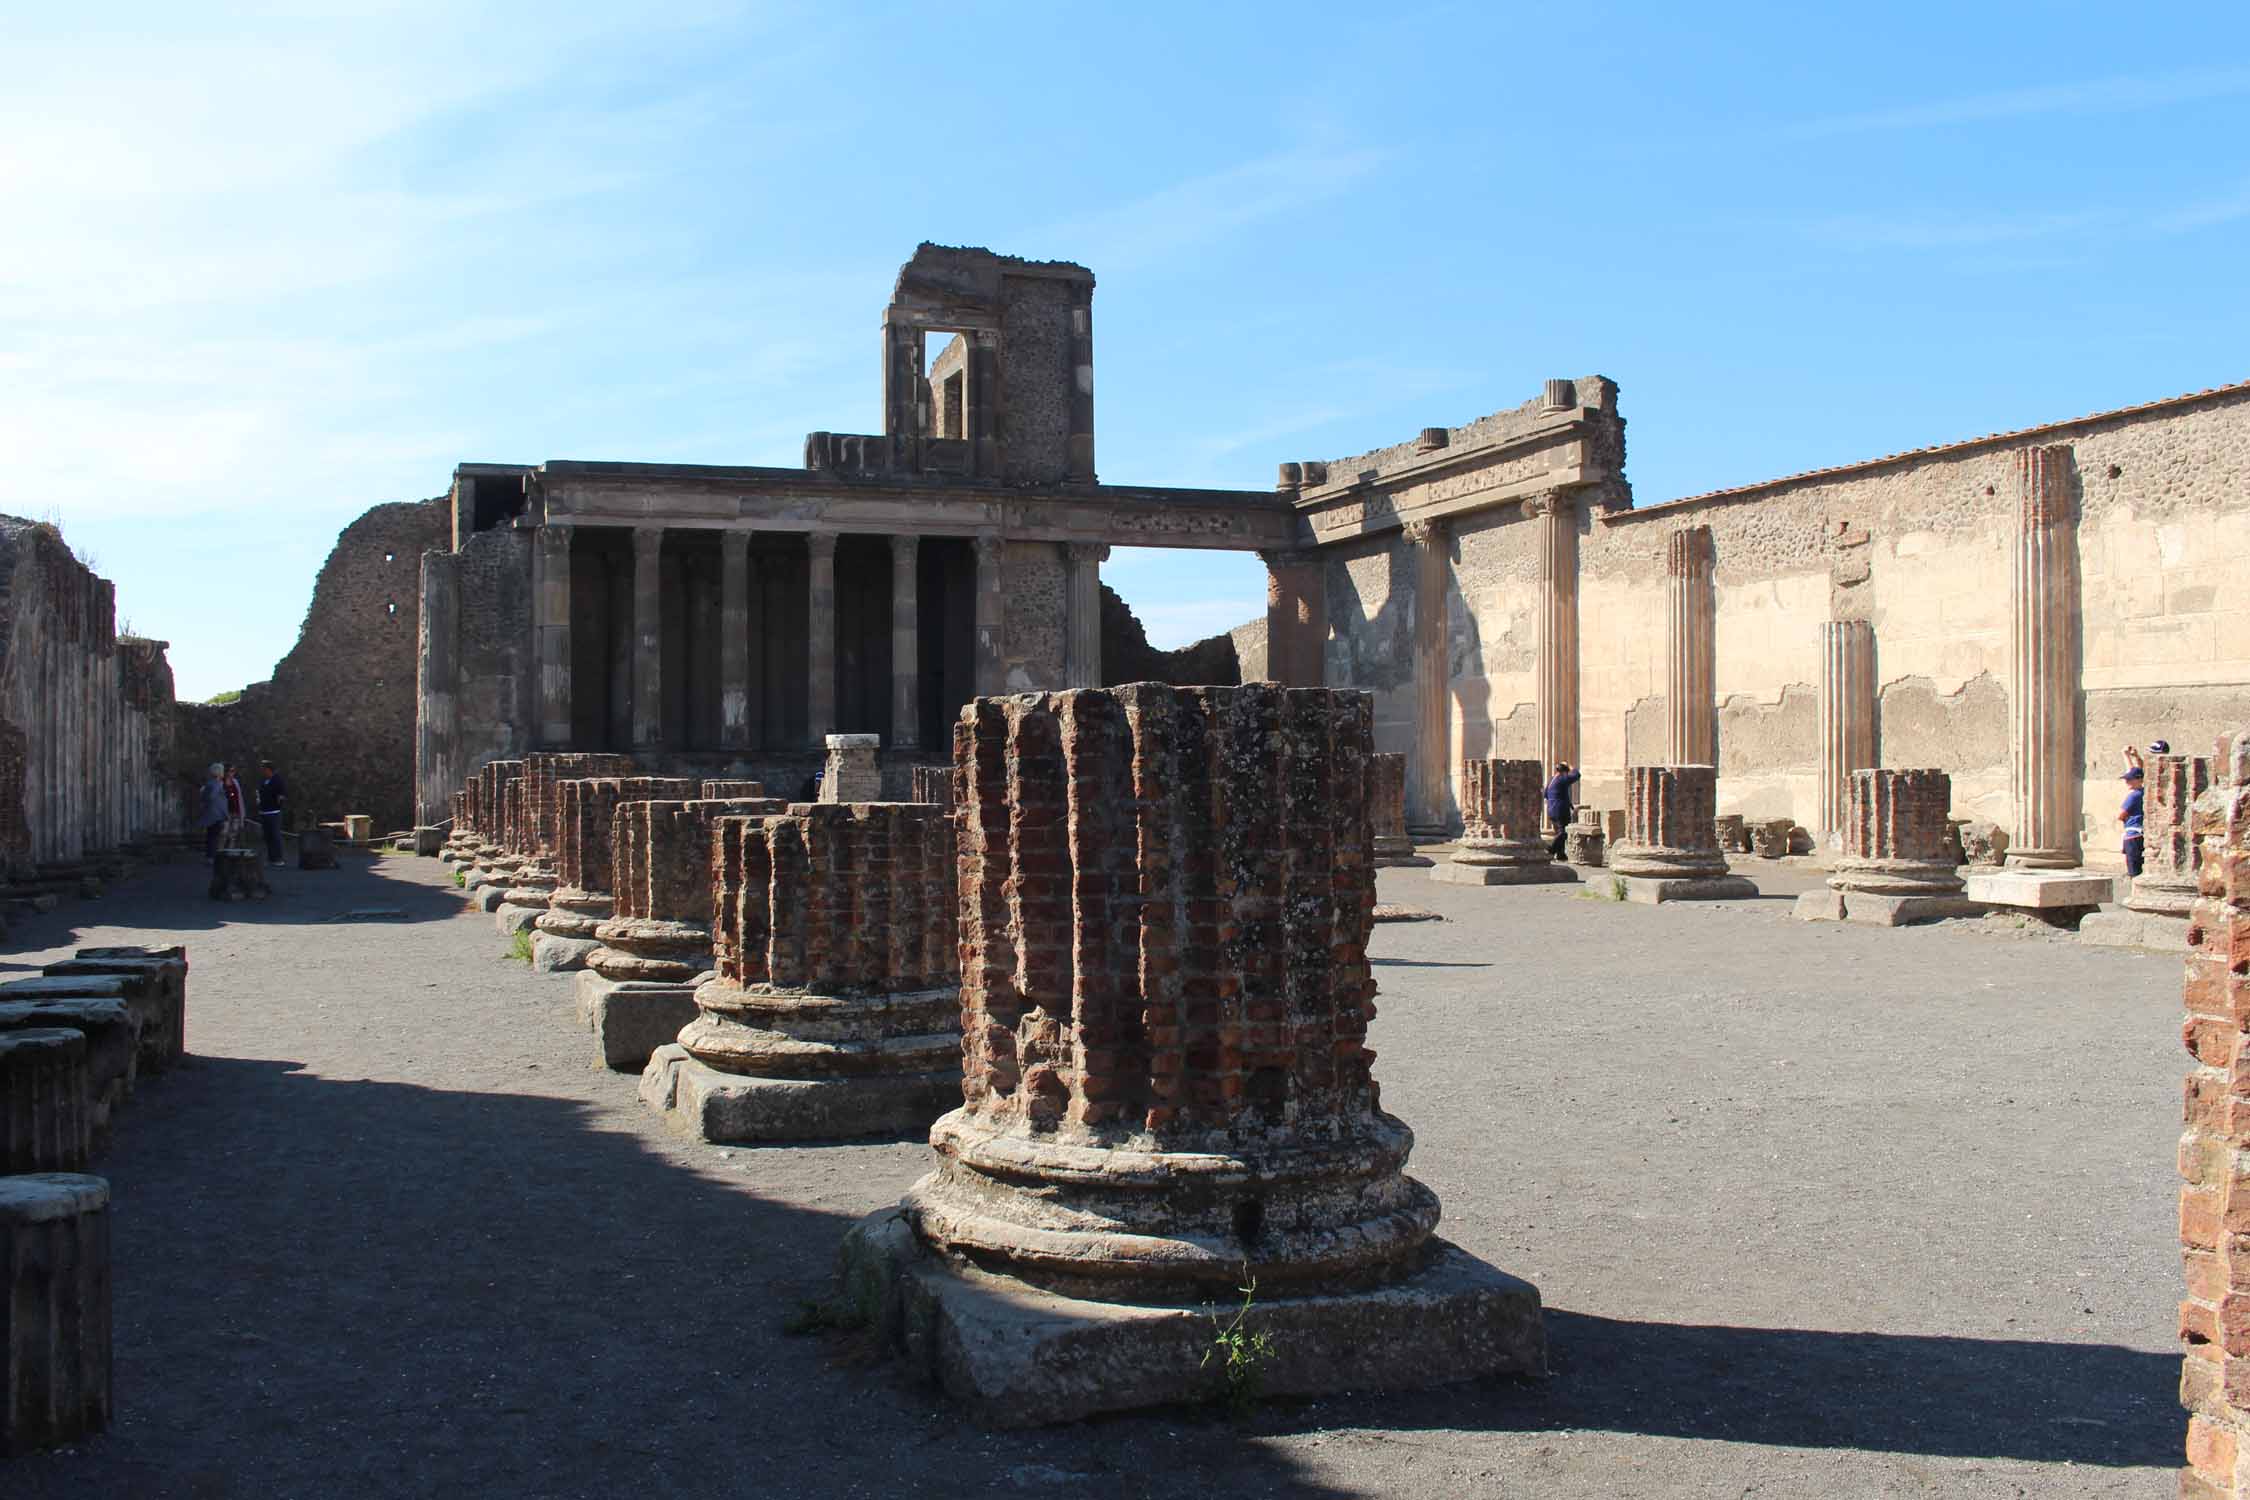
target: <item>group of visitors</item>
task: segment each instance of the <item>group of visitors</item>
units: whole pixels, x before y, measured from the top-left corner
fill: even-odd
[[[235,765],[213,761],[197,794],[197,821],[204,834],[206,863],[214,863],[221,847],[240,847],[250,808]],[[271,760],[260,761],[261,774],[255,792],[255,812],[261,827],[268,864],[275,867],[284,864],[281,822],[287,795],[286,783]]]

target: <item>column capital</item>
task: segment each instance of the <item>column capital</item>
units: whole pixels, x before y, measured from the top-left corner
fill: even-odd
[[[746,554],[752,538],[752,531],[746,528],[725,528],[720,531],[720,538],[722,550],[739,555]]]
[[[637,526],[632,528],[633,544],[637,554],[652,552],[660,549],[667,528],[662,526]]]
[[[1260,549],[1258,555],[1269,570],[1277,571],[1285,569],[1317,565],[1321,559],[1318,547],[1295,547]]]
[[[920,538],[918,534],[905,533],[892,535],[889,540],[894,566],[911,565],[917,557]]]
[[[571,544],[574,525],[568,522],[548,521],[538,529],[538,537],[541,544],[551,549],[565,549]]]
[[[1575,496],[1571,490],[1557,489],[1539,493],[1526,498],[1522,503],[1523,511],[1527,518],[1569,514],[1575,510]]]
[[[996,565],[1001,558],[1004,541],[998,534],[980,533],[972,538],[972,543],[979,566],[986,567]]]
[[[833,560],[837,546],[838,534],[830,532],[814,532],[806,534],[806,542],[809,555],[816,560]]]
[[[1667,572],[1670,577],[1684,578],[1701,571],[1708,571],[1714,562],[1714,544],[1711,530],[1707,525],[1676,528],[1667,538]]]
[[[1065,544],[1066,557],[1074,564],[1099,564],[1108,559],[1111,549],[1108,544],[1098,543],[1073,542]]]
[[[1431,518],[1405,520],[1401,526],[1401,533],[1409,543],[1419,547],[1425,547],[1443,542],[1446,524],[1442,519]]]

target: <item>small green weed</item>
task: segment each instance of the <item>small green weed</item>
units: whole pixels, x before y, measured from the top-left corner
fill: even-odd
[[[1224,1404],[1231,1415],[1242,1418],[1256,1404],[1262,1388],[1265,1368],[1275,1354],[1275,1346],[1268,1332],[1245,1327],[1254,1303],[1255,1281],[1245,1268],[1245,1285],[1241,1286],[1242,1304],[1223,1325],[1215,1312],[1211,1313],[1214,1330],[1211,1346],[1205,1351],[1200,1367],[1208,1371],[1216,1367],[1220,1379],[1215,1398]]]
[[[1623,877],[1611,875],[1608,882],[1609,899],[1621,903],[1627,899],[1627,887]]]
[[[519,931],[513,935],[508,955],[512,959],[530,964],[533,956],[533,939],[528,931]]]
[[[453,882],[457,888],[466,888],[466,876],[464,871],[457,869],[453,873]]]

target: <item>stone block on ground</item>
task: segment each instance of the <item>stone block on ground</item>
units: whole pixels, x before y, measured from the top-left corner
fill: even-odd
[[[305,870],[323,870],[336,868],[336,836],[324,827],[309,827],[298,833],[298,868]]]
[[[723,1072],[698,1060],[677,1042],[655,1048],[642,1075],[638,1094],[643,1104],[662,1114],[669,1128],[693,1139],[714,1143],[796,1140],[837,1140],[876,1135],[920,1136],[937,1116],[961,1102],[959,1066],[943,1071],[856,1077],[798,1078],[767,1077]]]
[[[1748,878],[1734,875],[1675,878],[1619,875],[1614,877],[1622,882],[1624,900],[1638,904],[1657,904],[1680,901],[1707,901],[1757,899],[1760,893],[1755,883]]]
[[[503,935],[511,936],[532,931],[545,909],[503,903],[494,908],[493,913],[496,929]]]
[[[2071,871],[2046,871],[2031,869],[1986,870],[1971,868],[1966,875],[1965,886],[1968,897],[1983,904],[2036,911],[2090,909],[2115,900],[2115,883],[2110,877]]]
[[[579,972],[585,970],[587,957],[601,944],[595,939],[561,936],[537,930],[533,935],[531,965],[534,972],[545,973]]]
[[[1472,865],[1450,860],[1432,867],[1429,878],[1437,881],[1478,886],[1510,886],[1577,882],[1582,877],[1566,865],[1554,862],[1530,865]]]
[[[92,1146],[93,1104],[85,1034],[72,1028],[28,1028],[0,1033],[0,1176],[25,1173],[84,1171]]]
[[[479,910],[490,913],[498,911],[505,902],[507,886],[500,881],[492,881],[474,887],[470,894],[471,904]]]
[[[2157,952],[2183,954],[2191,950],[2190,932],[2191,924],[2188,918],[2123,909],[2103,909],[2084,914],[2076,929],[2081,940],[2091,945],[2143,949]]]
[[[0,1178],[0,1358],[6,1359],[0,1382],[0,1457],[68,1443],[104,1431],[110,1422],[112,1352],[109,1187],[103,1178],[72,1173],[42,1173]]]
[[[576,975],[576,998],[579,1018],[595,1038],[595,1065],[619,1072],[641,1073],[657,1049],[674,1042],[682,1028],[700,1014],[695,1002],[696,982],[613,981],[589,969]]]
[[[899,1209],[877,1212],[848,1231],[840,1257],[845,1299],[885,1343],[902,1349],[910,1367],[990,1426],[1014,1428],[1074,1421],[1101,1413],[1224,1398],[1224,1376],[1205,1362],[1212,1345],[1212,1312],[1202,1307],[1088,1300],[1046,1290],[937,1256],[923,1247]],[[1273,1350],[1260,1369],[1260,1390],[1275,1397],[1409,1388],[1494,1376],[1544,1375],[1547,1363],[1538,1290],[1442,1240],[1432,1240],[1416,1271],[1384,1286],[1342,1294],[1257,1297],[1244,1331],[1267,1333]]]
[[[1885,927],[1897,927],[1922,922],[1981,915],[1986,908],[1965,898],[1931,895],[1898,895],[1831,889],[1802,893],[1797,899],[1793,913],[1799,920],[1842,921]]]

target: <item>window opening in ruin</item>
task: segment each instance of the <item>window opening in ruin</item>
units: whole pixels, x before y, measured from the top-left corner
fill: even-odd
[[[391,563],[395,561],[395,552],[386,551],[384,558],[385,563]]]
[[[386,601],[386,611],[387,615],[395,617],[398,611],[397,605],[395,601]]]
[[[933,438],[964,440],[970,431],[966,374],[969,339],[965,333],[943,330],[924,330],[924,382],[919,396],[922,433]]]

